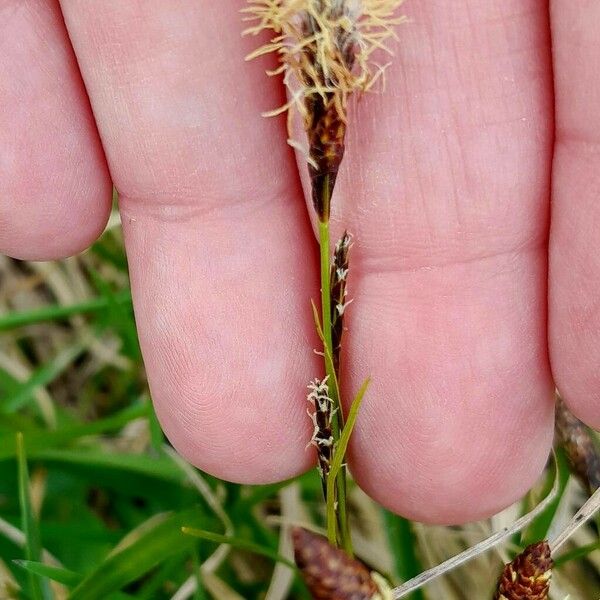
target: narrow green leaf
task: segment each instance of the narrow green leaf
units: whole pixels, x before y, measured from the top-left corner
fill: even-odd
[[[70,570],[63,568],[51,566],[44,563],[24,560],[14,560],[13,563],[20,567],[37,576],[45,577],[68,587],[72,587],[76,585],[83,579],[81,575]],[[108,595],[107,600],[132,600],[133,596],[119,592]]]
[[[44,577],[52,580],[67,586],[73,586],[79,583],[82,579],[81,575],[67,569],[48,565],[44,563],[28,560],[14,560],[13,563],[33,574],[37,576]]]
[[[148,404],[136,403],[109,417],[95,421],[78,425],[65,426],[56,430],[39,430],[28,433],[27,440],[28,452],[30,456],[37,450],[41,450],[66,444],[81,437],[86,436],[105,433],[117,430],[133,420],[148,415]],[[0,439],[0,461],[15,456],[15,446],[8,438]]]
[[[554,559],[555,568],[558,568],[571,561],[587,557],[589,555],[593,552],[600,550],[600,540],[594,542],[567,552]]]
[[[103,297],[97,298],[84,302],[67,306],[54,305],[25,312],[15,312],[6,314],[0,316],[0,331],[4,331],[20,327],[47,321],[61,320],[75,315],[96,312],[104,310],[108,307],[110,302],[116,302],[123,305],[131,305],[131,293],[128,289],[115,294],[112,300]]]
[[[16,449],[18,470],[19,500],[21,513],[22,527],[26,539],[25,556],[27,560],[37,562],[41,560],[42,549],[37,520],[34,514],[31,502],[29,476],[23,433],[16,433]],[[52,594],[47,580],[31,573],[29,578],[31,595],[34,600],[51,599]]]
[[[70,596],[70,600],[102,600],[112,593],[118,592],[124,586],[142,577],[152,569],[175,554],[191,549],[194,543],[193,539],[183,534],[181,528],[186,524],[201,525],[204,519],[203,512],[194,508],[166,516],[158,522],[152,522],[146,526],[139,528],[134,540],[106,557],[75,589]]]
[[[45,463],[51,463],[86,467],[91,469],[96,468],[105,468],[113,470],[128,472],[153,478],[180,485],[188,485],[184,474],[175,469],[171,460],[161,456],[152,457],[146,454],[128,454],[108,453],[98,450],[84,450],[38,449],[31,452],[30,457]]]
[[[206,540],[220,544],[228,544],[235,548],[267,557],[274,561],[282,563],[291,568],[297,569],[296,565],[291,561],[268,548],[253,543],[241,538],[223,535],[204,530],[192,528],[186,526],[181,529],[187,535]]]
[[[424,570],[417,556],[415,549],[417,545],[411,522],[404,518],[382,509],[385,523],[386,532],[393,559],[394,571],[395,577],[402,583],[407,581],[418,575]],[[424,596],[422,590],[417,590],[411,596],[412,600],[423,600]]]
[[[86,345],[82,342],[78,342],[65,348],[52,360],[38,369],[33,374],[27,381],[23,382],[15,392],[9,396],[3,404],[0,404],[0,410],[9,413],[17,411],[30,402],[33,398],[35,393],[38,388],[52,382],[56,378],[85,350]]]
[[[546,509],[539,515],[532,522],[523,532],[521,536],[520,545],[524,548],[541,540],[547,539],[549,531],[565,491],[570,475],[570,469],[566,455],[562,449],[558,448],[555,453],[556,459],[555,472],[549,476],[544,488],[541,493],[541,497],[546,497],[553,485],[555,477],[559,479],[559,490],[556,496]]]
[[[358,414],[361,404],[370,382],[370,377],[365,380],[352,403],[345,425],[341,433],[340,438],[335,446],[329,474],[327,481],[327,515],[328,537],[329,541],[336,538],[335,527],[336,522],[335,515],[334,489],[336,484],[336,479],[344,463],[345,456],[349,442]]]

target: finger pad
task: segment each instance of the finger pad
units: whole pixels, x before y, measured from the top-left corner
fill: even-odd
[[[0,20],[4,20],[14,43],[7,48],[0,63],[0,78],[11,83],[0,89],[0,180],[3,189],[0,198],[0,248],[6,253],[19,258],[36,259],[60,258],[81,251],[99,235],[106,222],[110,208],[111,184],[85,93],[57,6],[52,3],[25,3],[13,9],[9,7],[0,12]]]
[[[404,274],[374,274],[356,283],[356,303],[352,305],[348,351],[355,361],[352,377],[355,387],[364,376],[372,375],[374,383],[361,410],[352,452],[353,469],[360,484],[383,504],[404,515],[431,522],[456,523],[488,516],[512,503],[530,487],[540,473],[547,458],[552,437],[553,404],[544,333],[545,315],[541,303],[545,270],[539,249],[523,254],[513,253],[470,264],[420,270]]]
[[[235,227],[220,218],[202,217],[201,236],[196,217],[165,223],[143,214],[131,219],[126,208],[124,218],[128,252],[136,257],[130,266],[136,311],[140,324],[140,336],[156,411],[171,442],[188,460],[204,470],[227,480],[249,483],[265,483],[288,478],[308,468],[314,458],[314,451],[305,449],[310,436],[305,386],[318,368],[310,348],[317,344],[308,320],[315,247],[302,248],[306,225],[298,227],[305,219],[301,207],[243,206],[226,210]]]
[[[555,159],[554,196],[556,200],[554,204],[550,253],[550,320],[549,333],[552,368],[559,390],[576,414],[594,427],[600,428],[600,311],[600,256],[596,250],[598,229],[600,225],[600,209],[597,201],[600,189],[598,146],[580,140],[558,144]]]

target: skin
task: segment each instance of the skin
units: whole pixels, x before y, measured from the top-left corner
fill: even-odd
[[[553,436],[553,380],[577,415],[600,427],[600,202],[600,76],[598,71],[600,6],[593,0],[540,2],[535,0],[424,1],[404,5],[412,23],[402,26],[383,94],[371,94],[352,107],[347,153],[335,197],[334,234],[346,226],[355,234],[344,368],[348,398],[369,373],[373,379],[351,446],[351,468],[360,485],[379,502],[409,517],[437,523],[456,523],[490,515],[517,499],[534,483],[545,463]],[[283,103],[282,82],[264,77],[270,58],[248,64],[242,58],[262,40],[239,37],[241,0],[105,0],[93,3],[86,0],[0,0],[0,250],[19,259],[55,259],[83,250],[102,232],[110,206],[111,181],[118,188],[139,333],[156,410],[169,438],[181,454],[205,471],[239,482],[258,483],[284,479],[309,468],[315,458],[305,447],[310,435],[304,386],[320,369],[308,300],[318,297],[316,246],[301,182],[306,173],[287,144],[284,119],[264,119],[259,114]]]

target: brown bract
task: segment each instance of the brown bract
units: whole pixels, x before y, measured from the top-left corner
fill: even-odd
[[[550,582],[553,564],[550,548],[547,542],[543,541],[529,546],[510,563],[506,565],[500,578],[494,600],[547,600],[550,587]]]
[[[301,571],[305,582],[315,600],[383,600],[380,589],[367,568],[360,562],[347,556],[345,552],[329,544],[326,538],[302,528],[296,527],[292,531],[296,563]]]
[[[344,155],[345,147],[346,122],[342,119],[336,107],[336,95],[327,93],[324,98],[319,97],[307,99],[307,104],[310,108],[306,111],[311,123],[307,127],[307,131],[309,147],[309,157],[308,166],[311,183],[313,207],[322,221],[328,220],[330,212],[330,202],[340,165]]]

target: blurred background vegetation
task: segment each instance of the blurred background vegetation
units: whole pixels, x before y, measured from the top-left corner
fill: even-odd
[[[177,457],[162,434],[151,405],[135,327],[118,216],[114,213],[102,238],[83,255],[53,263],[20,262],[0,256],[0,598],[147,599],[306,599],[310,596],[288,562],[292,556],[288,531],[289,524],[323,525],[321,490],[316,471],[280,485],[248,487],[222,482],[191,467]],[[461,527],[429,527],[407,521],[381,509],[351,484],[350,511],[358,556],[398,584],[483,539],[527,511],[549,489],[552,468],[526,499],[490,520]],[[527,542],[536,540],[561,527],[585,499],[584,489],[569,473],[564,459],[559,456],[560,497],[528,530],[503,547],[486,554],[412,595],[413,600],[490,598],[503,562],[510,560]],[[592,599],[600,597],[600,561],[595,524],[578,532],[555,572],[552,598]],[[202,539],[182,533],[182,525],[205,531]]]

